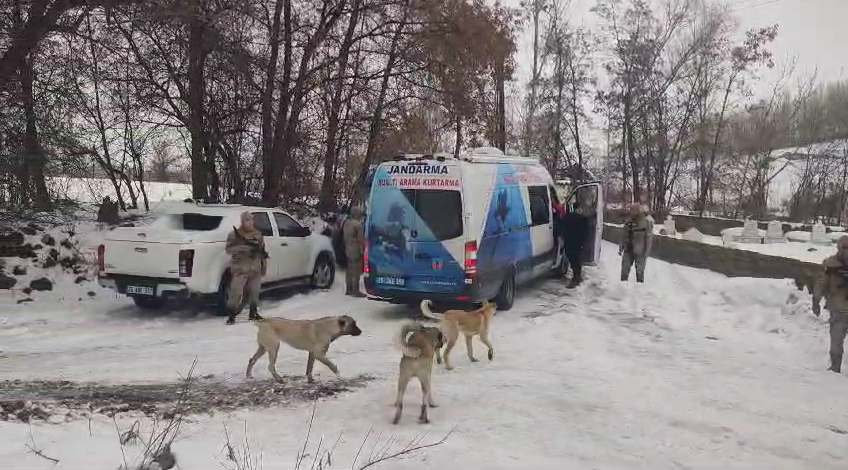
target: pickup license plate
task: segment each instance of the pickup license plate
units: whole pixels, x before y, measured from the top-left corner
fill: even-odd
[[[141,295],[145,295],[154,296],[154,288],[147,286],[135,286],[129,285],[126,289],[127,294]]]
[[[405,279],[400,277],[380,276],[375,277],[375,283],[378,284],[393,286],[398,286],[402,287],[405,286]]]

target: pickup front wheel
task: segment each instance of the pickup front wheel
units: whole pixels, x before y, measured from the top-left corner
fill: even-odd
[[[155,310],[160,309],[164,307],[166,302],[165,298],[161,297],[145,296],[133,296],[132,298],[136,306],[142,309],[149,310]]]

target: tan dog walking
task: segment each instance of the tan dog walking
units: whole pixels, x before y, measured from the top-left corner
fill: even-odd
[[[396,413],[392,424],[397,424],[400,420],[402,412],[404,395],[409,382],[414,377],[419,380],[422,390],[422,402],[419,423],[429,423],[428,408],[438,406],[433,402],[431,381],[434,355],[435,357],[443,344],[443,335],[439,329],[411,323],[403,326],[398,336],[398,345],[403,353],[400,363],[396,404]]]
[[[275,366],[281,341],[296,349],[307,351],[308,355],[306,374],[309,382],[313,382],[313,367],[316,360],[327,366],[334,374],[339,375],[339,371],[335,364],[326,357],[329,346],[335,340],[343,335],[358,336],[362,333],[354,319],[346,315],[326,317],[313,320],[291,320],[283,318],[268,318],[254,322],[258,327],[257,338],[258,348],[255,354],[249,360],[246,373],[248,379],[252,379],[252,369],[259,358],[267,352],[269,360],[268,368],[272,375],[279,383],[284,379],[278,374]]]
[[[494,350],[488,335],[491,321],[497,310],[497,304],[484,301],[483,306],[478,309],[468,312],[461,310],[450,310],[442,314],[432,312],[430,300],[422,300],[421,305],[422,314],[432,319],[440,320],[440,328],[447,341],[447,345],[444,355],[444,362],[447,369],[452,371],[453,367],[449,361],[449,355],[458,340],[460,332],[465,335],[467,352],[470,362],[479,362],[474,356],[472,340],[475,335],[479,336],[481,341],[488,347],[488,360],[493,360]],[[437,359],[441,364],[441,359],[437,350]]]

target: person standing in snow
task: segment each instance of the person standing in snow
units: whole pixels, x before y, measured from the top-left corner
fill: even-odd
[[[119,210],[117,202],[113,202],[109,196],[106,196],[99,207],[97,221],[103,223],[114,225],[120,222]]]
[[[649,209],[645,204],[633,203],[630,208],[630,216],[624,227],[624,231],[619,248],[619,253],[622,257],[621,276],[622,281],[628,281],[632,265],[636,264],[636,278],[638,283],[643,283],[647,258],[650,256],[654,223],[653,219],[649,214]]]
[[[848,328],[848,234],[840,238],[837,243],[837,253],[825,259],[822,264],[822,270],[818,278],[813,291],[813,301],[812,308],[815,315],[819,317],[821,310],[820,303],[823,296],[826,302],[825,308],[830,312],[829,324],[830,328],[830,355],[831,365],[829,370],[840,373],[843,355],[843,346]]]
[[[267,261],[268,255],[265,249],[264,237],[260,231],[255,228],[253,216],[250,212],[243,212],[240,219],[241,225],[229,234],[226,243],[226,252],[232,257],[230,266],[231,274],[231,280],[227,302],[227,308],[228,318],[225,324],[230,325],[235,323],[235,317],[240,313],[242,305],[246,302],[250,307],[249,320],[262,320],[258,312],[258,299],[262,277],[267,273]]]
[[[583,250],[586,240],[589,219],[585,213],[586,209],[578,202],[572,210],[565,212],[560,219],[560,232],[563,238],[565,254],[572,270],[572,279],[566,288],[576,288],[582,281],[582,272]]]
[[[345,249],[345,253],[348,263],[346,271],[346,290],[345,295],[356,297],[362,297],[366,296],[360,290],[360,277],[364,268],[364,228],[361,220],[362,212],[359,206],[354,206],[351,210],[350,217],[344,222],[342,231]]]

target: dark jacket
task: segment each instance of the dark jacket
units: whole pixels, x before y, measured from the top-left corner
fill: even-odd
[[[579,249],[583,247],[587,239],[589,227],[589,219],[585,216],[577,212],[568,212],[559,218],[559,234],[563,237],[564,245],[569,248],[574,248]]]

